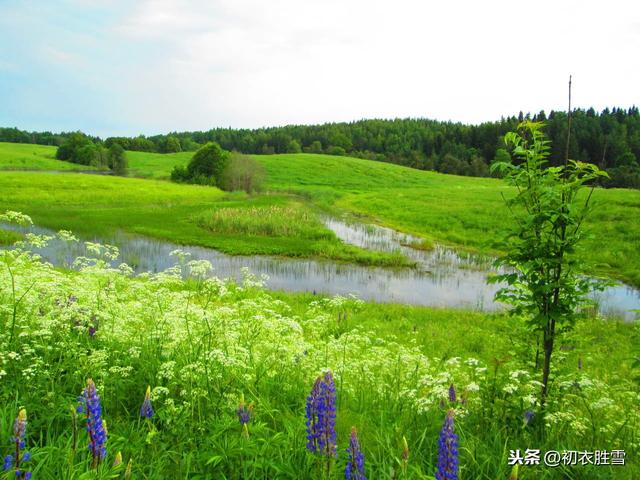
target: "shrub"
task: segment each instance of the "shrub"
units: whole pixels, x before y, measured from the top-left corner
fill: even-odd
[[[229,191],[243,191],[250,193],[261,191],[263,186],[266,175],[264,167],[258,162],[250,156],[235,153],[232,156],[222,176],[221,181],[219,186],[223,189]]]
[[[188,180],[194,183],[220,185],[222,176],[229,162],[229,153],[221,148],[216,142],[211,142],[198,149],[187,166]],[[203,177],[209,179],[204,182]]]

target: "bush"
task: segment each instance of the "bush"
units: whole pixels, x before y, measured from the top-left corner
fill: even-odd
[[[220,186],[223,190],[230,191],[243,191],[250,193],[263,190],[262,189],[266,174],[264,167],[250,156],[234,153],[231,157],[230,161],[222,176]]]
[[[229,152],[222,149],[218,143],[211,142],[198,149],[187,166],[188,180],[194,183],[217,185],[220,186],[222,176],[229,163]],[[202,180],[202,176],[208,179],[206,182]]]
[[[341,156],[345,156],[347,152],[346,151],[343,147],[335,146],[330,146],[327,151],[328,154],[331,155]]]
[[[180,183],[189,183],[189,175],[185,166],[176,165],[172,170],[170,177],[172,181]]]
[[[113,143],[110,147],[108,151],[108,164],[109,168],[113,170],[115,174],[123,175],[126,171],[128,167],[128,163],[124,148],[118,143]]]
[[[93,146],[93,142],[86,136],[79,132],[77,132],[72,134],[61,144],[56,153],[56,158],[60,160],[69,161],[75,163],[83,163],[79,160],[86,158],[86,155],[78,156],[78,152],[83,148],[89,146]],[[85,164],[88,165],[89,161]]]

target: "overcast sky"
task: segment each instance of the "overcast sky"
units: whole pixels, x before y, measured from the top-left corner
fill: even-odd
[[[101,136],[147,134],[226,127],[252,127],[354,120],[366,118],[420,117],[476,123],[523,111],[565,109],[568,75],[573,74],[575,107],[631,106],[640,104],[640,2],[636,0],[565,1],[561,0],[518,1],[288,0],[148,0],[136,1],[74,0],[58,1],[0,0],[0,125],[32,130],[81,130]]]

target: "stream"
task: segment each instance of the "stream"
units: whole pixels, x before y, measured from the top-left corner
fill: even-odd
[[[241,279],[241,269],[246,266],[254,275],[268,275],[267,289],[345,295],[352,294],[364,300],[442,307],[452,307],[485,311],[495,310],[503,306],[492,299],[500,285],[486,283],[487,274],[492,271],[492,259],[463,254],[442,246],[426,251],[406,246],[421,239],[379,226],[347,222],[334,218],[325,218],[324,223],[344,242],[372,250],[390,252],[399,251],[416,263],[416,268],[380,268],[348,264],[326,260],[300,259],[266,256],[232,256],[204,247],[179,245],[165,241],[116,233],[113,238],[86,238],[82,239],[118,246],[121,255],[114,265],[124,262],[131,266],[136,273],[161,271],[176,264],[179,260],[169,252],[179,249],[190,254],[191,260],[209,260],[213,266],[213,276]],[[640,309],[640,291],[624,284],[618,284],[592,295],[597,301],[599,310],[603,315],[621,317],[629,321],[638,319],[640,314],[631,310]],[[68,266],[78,256],[87,255],[84,243],[68,243],[55,238],[45,247],[31,249],[56,266]],[[34,226],[27,230],[34,233],[53,235],[54,231]],[[2,228],[25,231],[14,226],[7,225]]]

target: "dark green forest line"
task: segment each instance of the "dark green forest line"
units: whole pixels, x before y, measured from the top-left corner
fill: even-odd
[[[116,142],[127,150],[171,153],[182,151],[193,151],[209,141],[215,141],[225,149],[251,154],[296,153],[302,152],[344,155],[394,163],[420,169],[470,176],[488,176],[490,163],[507,158],[503,137],[507,132],[515,130],[518,123],[526,118],[545,122],[545,132],[552,145],[550,163],[558,165],[562,163],[566,141],[567,112],[540,113],[506,117],[496,121],[473,125],[424,119],[365,120],[346,123],[331,123],[319,125],[294,125],[256,129],[217,128],[202,132],[174,132],[162,135],[129,137],[90,138],[96,143],[103,143],[107,148]],[[625,110],[621,108],[606,109],[598,113],[593,108],[573,110],[570,158],[596,164],[609,173],[610,178],[604,182],[604,186],[640,188],[640,112],[635,106]],[[13,128],[0,128],[0,141],[52,145],[59,145],[72,133],[28,132]]]

